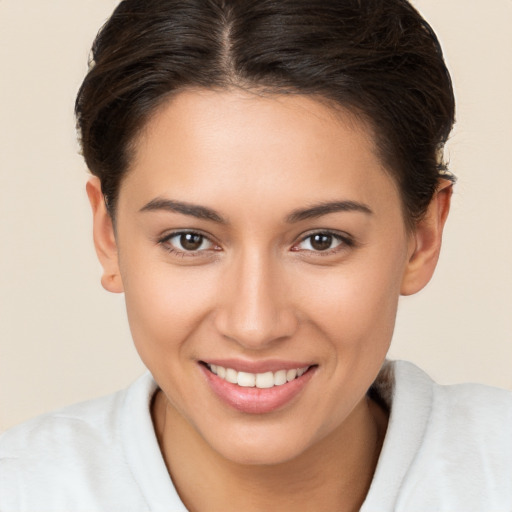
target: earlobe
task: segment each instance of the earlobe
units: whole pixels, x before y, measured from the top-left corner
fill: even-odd
[[[443,230],[449,212],[453,186],[453,182],[442,179],[424,217],[418,222],[414,231],[411,235],[409,257],[402,281],[401,290],[401,295],[411,295],[421,290],[431,279],[437,264],[441,247]]]
[[[87,183],[86,189],[93,215],[93,235],[96,252],[99,260],[103,268],[103,274],[101,280],[102,286],[108,291],[115,293],[120,293],[124,291],[119,268],[118,252],[113,223],[110,214],[108,213],[101,188],[100,180],[96,176],[92,176]]]

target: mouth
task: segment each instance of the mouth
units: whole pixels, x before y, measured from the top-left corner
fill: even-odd
[[[259,414],[271,413],[293,403],[312,379],[318,368],[317,364],[300,366],[300,364],[274,362],[262,365],[237,363],[230,366],[228,360],[221,365],[219,360],[214,363],[200,362],[200,366],[211,390],[225,405],[242,413]],[[249,369],[258,370],[250,373]]]
[[[274,372],[270,371],[259,373],[253,373],[236,370],[232,368],[227,368],[219,365],[204,363],[210,372],[229,383],[237,385],[241,387],[248,388],[269,389],[278,386],[282,386],[302,376],[313,367],[307,366],[299,368],[287,369],[282,369]]]

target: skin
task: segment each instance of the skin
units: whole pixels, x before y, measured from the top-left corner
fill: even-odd
[[[375,153],[370,130],[348,113],[304,96],[262,96],[245,92],[192,90],[177,94],[152,117],[137,140],[135,158],[120,188],[115,231],[104,205],[98,178],[90,179],[87,189],[93,211],[95,246],[104,270],[102,284],[108,291],[125,293],[128,316],[136,348],[161,388],[153,402],[153,421],[163,455],[180,496],[190,510],[358,510],[369,488],[386,428],[387,414],[365,396],[378,373],[391,341],[399,296],[418,292],[431,278],[439,253],[442,231],[449,207],[451,186],[442,181],[424,219],[411,231],[406,228],[398,189]],[[208,384],[200,361],[231,357],[242,361],[297,361],[316,366],[307,384],[290,402],[270,413],[254,414],[238,411],[218,398]],[[165,199],[212,209],[223,222],[157,207]],[[349,201],[365,208],[311,214],[307,218],[290,219],[293,213],[324,203]],[[185,252],[176,233],[189,230],[205,235],[200,250]],[[333,233],[332,244],[328,250],[314,250],[311,234]]]

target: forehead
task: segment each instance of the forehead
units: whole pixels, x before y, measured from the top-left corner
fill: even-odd
[[[316,202],[342,198],[366,202],[382,200],[399,202],[395,185],[376,154],[371,129],[353,114],[311,97],[300,95],[259,95],[238,90],[219,91],[203,90],[183,91],[165,103],[149,121],[136,142],[134,159],[121,190],[120,201],[124,190],[138,193],[141,201],[164,195],[183,198],[200,204],[213,201],[227,205],[235,199],[260,201],[261,206],[274,201],[294,207],[296,202]]]

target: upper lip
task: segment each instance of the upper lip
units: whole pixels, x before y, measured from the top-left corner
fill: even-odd
[[[275,359],[269,360],[252,361],[248,360],[228,358],[230,359],[211,359],[200,361],[208,365],[214,365],[249,373],[255,373],[276,372],[280,370],[286,370],[304,368],[312,366],[314,365],[310,362],[305,362],[285,360],[279,360]]]

